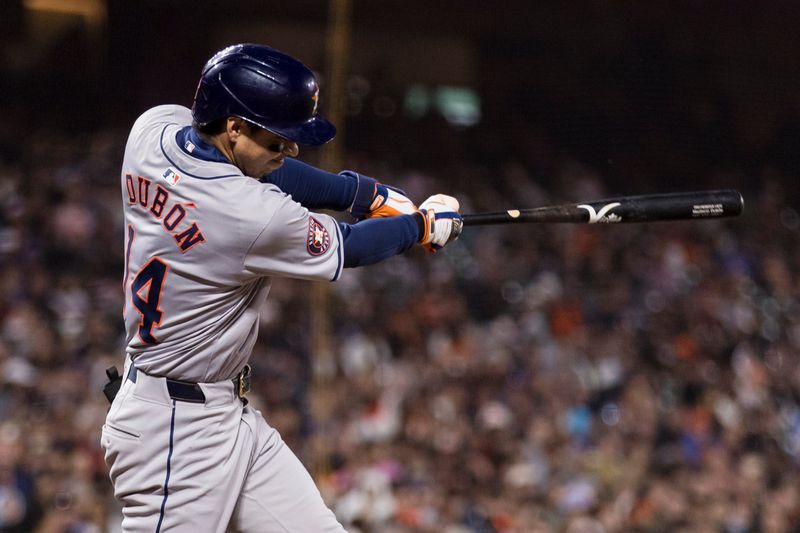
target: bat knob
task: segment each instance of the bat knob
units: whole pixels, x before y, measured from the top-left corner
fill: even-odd
[[[448,242],[452,241],[458,238],[462,231],[464,223],[462,218],[454,218],[452,221],[451,233]]]

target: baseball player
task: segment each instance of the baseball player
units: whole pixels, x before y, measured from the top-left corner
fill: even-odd
[[[432,252],[458,237],[462,226],[457,199],[436,194],[417,207],[404,194],[357,172],[328,173],[295,160],[301,144],[320,145],[335,137],[335,127],[317,112],[319,88],[311,71],[291,56],[266,46],[243,43],[220,50],[204,66],[191,110],[174,104],[152,108],[136,119],[127,142],[121,174],[122,202],[126,221],[124,286],[125,294],[126,358],[121,376],[111,373],[107,393],[112,402],[101,436],[115,496],[123,505],[122,529],[127,532],[322,532],[345,531],[323,501],[310,475],[274,429],[244,399],[250,382],[248,360],[257,335],[260,309],[274,276],[336,281],[344,268],[373,264],[420,244]],[[359,222],[348,225],[311,209],[348,210]]]

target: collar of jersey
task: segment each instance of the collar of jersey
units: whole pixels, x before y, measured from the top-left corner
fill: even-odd
[[[175,124],[167,124],[161,131],[160,143],[162,152],[171,165],[183,175],[201,179],[217,179],[237,176],[242,177],[241,170],[228,161],[217,149],[203,141],[194,129],[190,126],[182,126]]]
[[[179,130],[176,135],[176,141],[179,147],[186,153],[194,157],[207,161],[223,163],[231,163],[217,148],[203,140],[198,131],[191,126],[186,126]]]

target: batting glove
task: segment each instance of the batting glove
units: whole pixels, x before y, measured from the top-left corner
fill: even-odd
[[[416,206],[401,190],[382,184],[378,183],[376,187],[376,195],[365,218],[378,218],[391,217],[403,214],[412,214],[418,211]]]
[[[401,189],[383,184],[368,176],[349,170],[344,170],[340,175],[356,178],[357,182],[356,194],[350,210],[351,214],[357,219],[391,217],[403,214],[412,214],[417,212],[417,208]]]
[[[462,231],[463,225],[462,216],[458,213],[459,203],[456,198],[442,194],[438,194],[428,198],[419,207],[419,211],[423,216],[425,226],[420,244],[428,251],[434,253],[450,242],[456,240]]]

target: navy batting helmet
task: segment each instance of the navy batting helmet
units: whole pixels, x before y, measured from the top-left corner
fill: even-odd
[[[217,52],[204,66],[195,96],[192,111],[194,120],[201,126],[229,116],[236,116],[287,139],[300,144],[320,145],[329,141],[335,136],[336,130],[332,123],[317,113],[319,88],[313,73],[303,64],[289,55],[264,45],[248,44],[236,44]]]

